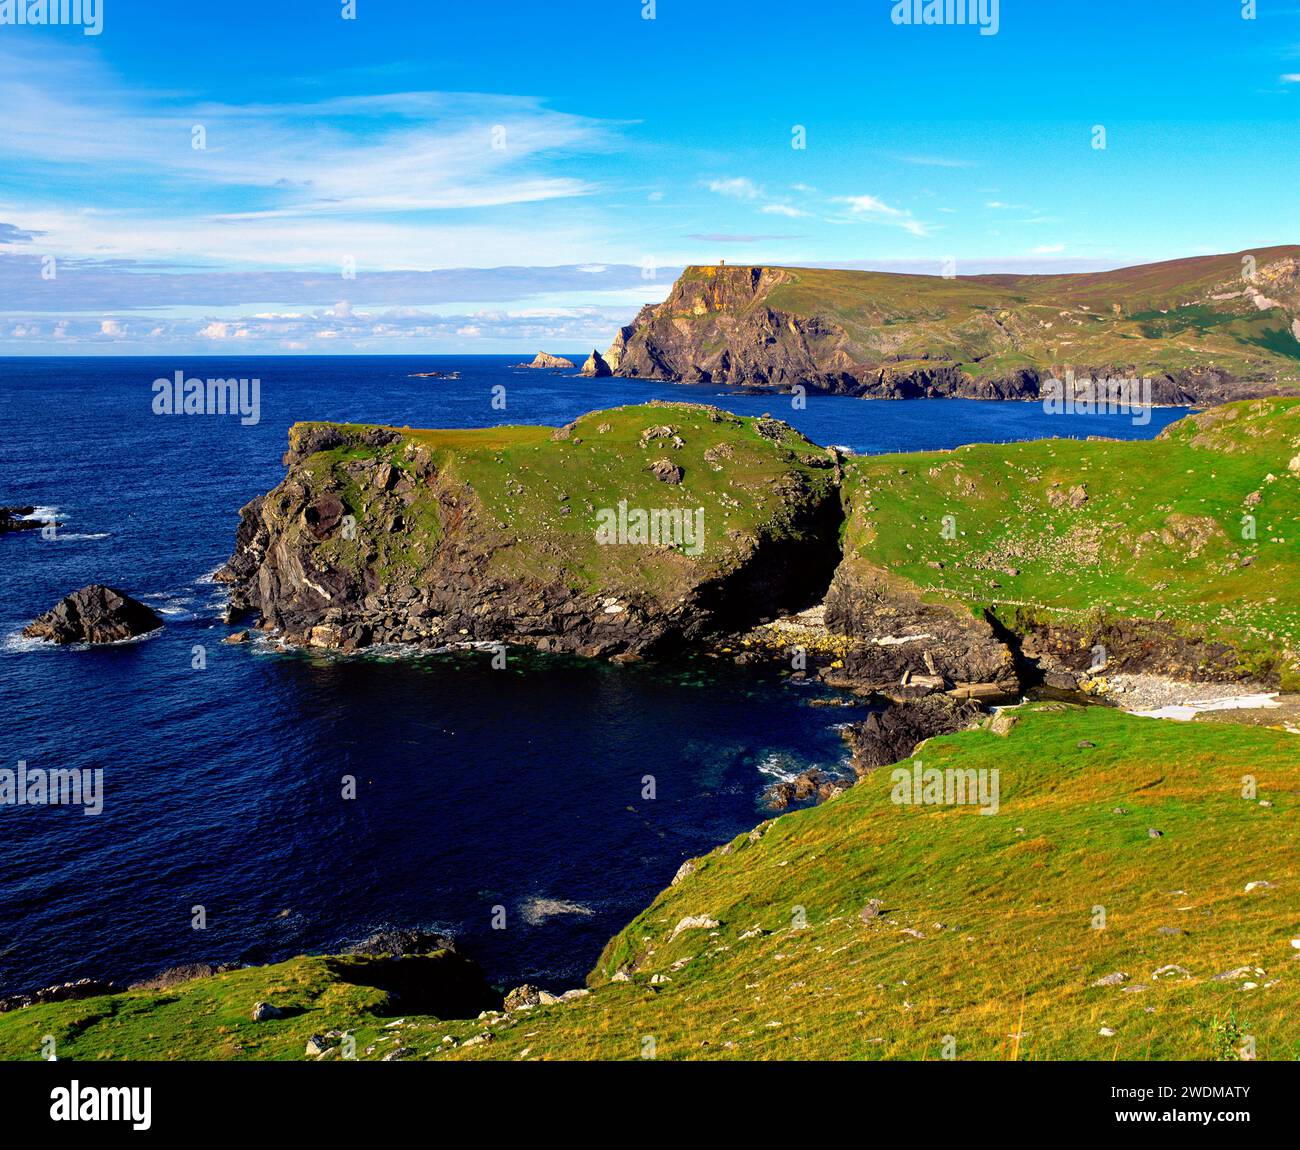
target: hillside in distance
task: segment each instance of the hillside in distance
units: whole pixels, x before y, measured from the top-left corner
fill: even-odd
[[[1150,403],[1197,405],[1300,392],[1300,246],[1283,246],[1233,254],[1189,258],[1096,273],[1044,275],[933,276],[811,268],[688,266],[662,304],[646,306],[616,337],[605,358],[615,374],[622,376],[828,392],[878,398],[941,397],[1035,399],[1052,379],[1150,378]]]

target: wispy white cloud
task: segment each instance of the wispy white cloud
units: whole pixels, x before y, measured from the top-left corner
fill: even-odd
[[[563,113],[524,97],[418,91],[275,105],[188,104],[175,94],[128,89],[89,57],[24,57],[0,48],[0,105],[23,113],[0,117],[0,164],[8,174],[3,244],[40,231],[42,249],[50,253],[323,266],[348,255],[386,266],[516,262],[524,246],[545,262],[571,262],[574,240],[590,241],[599,233],[591,211],[555,219],[554,243],[541,243],[536,224],[508,233],[498,220],[489,225],[475,214],[550,203],[559,211],[600,190],[592,181],[558,166],[562,161],[607,152],[617,146],[622,125]],[[500,257],[512,238],[518,242],[513,258]]]
[[[914,218],[910,211],[894,207],[873,195],[835,197],[833,202],[845,205],[851,217],[901,228],[914,236],[927,237],[932,234],[930,225]]]
[[[719,195],[744,200],[756,200],[763,195],[762,189],[747,177],[734,177],[723,179],[713,179],[706,181],[704,186],[710,191]]]

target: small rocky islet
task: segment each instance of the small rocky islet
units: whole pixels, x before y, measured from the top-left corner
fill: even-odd
[[[148,634],[162,627],[164,622],[153,610],[121,590],[99,584],[92,584],[70,594],[23,629],[23,637],[46,641],[58,645],[81,644],[109,644],[122,642]]]

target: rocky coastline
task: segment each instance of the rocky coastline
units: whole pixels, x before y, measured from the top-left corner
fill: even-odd
[[[519,646],[621,662],[694,650],[743,663],[775,663],[793,678],[812,678],[889,708],[849,730],[854,767],[863,772],[906,756],[919,741],[976,723],[986,707],[1013,703],[1039,686],[1086,696],[1105,693],[1095,651],[1102,650],[1110,673],[1145,673],[1189,681],[1243,682],[1253,677],[1232,642],[1172,619],[1108,616],[1068,619],[992,605],[981,610],[933,595],[844,543],[870,527],[877,499],[847,477],[853,463],[769,417],[742,419],[705,405],[656,404],[593,413],[560,430],[530,429],[519,443],[503,442],[497,433],[424,433],[390,428],[303,424],[292,429],[284,482],[242,510],[234,554],[216,578],[229,586],[231,617],[291,645],[348,654],[394,643],[435,650],[458,645]],[[592,545],[600,502],[629,504],[700,502],[728,528],[697,554],[680,542],[638,547]],[[810,777],[774,787],[768,797],[777,807],[835,793],[834,780]],[[1085,495],[1048,504],[1065,515],[1085,506]],[[1264,671],[1261,682],[1276,682],[1279,671]]]
[[[687,268],[661,304],[645,306],[616,336],[602,360],[616,376],[789,392],[793,389],[874,399],[952,398],[1039,401],[1058,394],[1063,401],[1088,400],[1088,380],[1143,380],[1134,401],[1147,406],[1206,406],[1238,399],[1297,394],[1294,357],[1265,353],[1255,328],[1266,315],[1287,337],[1300,332],[1300,248],[1279,248],[1260,253],[1257,287],[1242,286],[1240,256],[1210,257],[1077,277],[943,277],[758,266],[699,266]],[[1226,332],[1221,355],[1177,360],[1178,315],[1190,324],[1215,311]],[[1077,392],[1063,393],[1070,380],[1078,380]]]

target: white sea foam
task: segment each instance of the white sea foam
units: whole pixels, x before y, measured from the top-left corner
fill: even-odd
[[[36,506],[31,514],[16,517],[20,520],[31,521],[44,521],[58,518],[58,506]]]
[[[792,782],[810,768],[806,765],[799,762],[782,752],[770,752],[758,763],[758,769],[760,773],[773,778],[780,782]]]
[[[595,913],[593,909],[580,903],[545,897],[532,897],[523,902],[520,913],[525,922],[531,925],[539,925],[550,918],[565,915],[591,916]]]
[[[0,643],[0,650],[8,652],[28,652],[41,650],[54,647],[53,645],[41,640],[23,636],[20,630],[7,636]]]
[[[141,635],[111,642],[91,644],[85,642],[69,644],[56,644],[47,640],[25,637],[19,632],[14,632],[0,642],[0,650],[11,652],[53,651],[59,650],[76,651],[88,651],[105,647],[119,647],[144,642],[162,634],[165,628],[159,627],[151,631]]]

